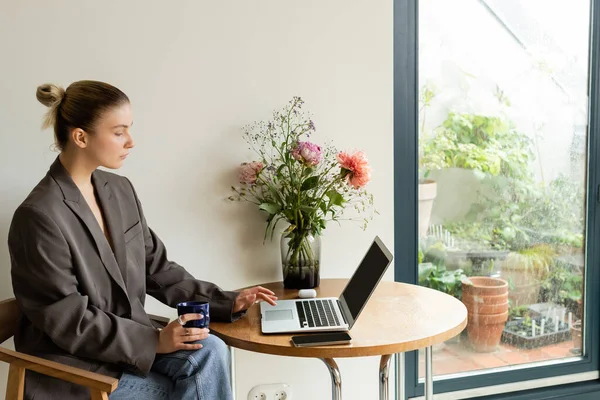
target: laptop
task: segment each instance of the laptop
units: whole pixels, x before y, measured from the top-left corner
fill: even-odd
[[[277,301],[277,305],[273,306],[265,302],[260,302],[261,318],[261,329],[263,333],[284,333],[307,332],[346,331],[350,330],[383,276],[393,258],[391,253],[379,238],[376,237],[339,298],[320,298]]]

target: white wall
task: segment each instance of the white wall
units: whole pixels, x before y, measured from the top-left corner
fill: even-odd
[[[237,165],[251,156],[240,136],[240,126],[265,118],[295,95],[303,96],[318,128],[313,140],[333,140],[338,148],[365,150],[373,166],[373,179],[369,186],[380,213],[365,232],[351,225],[329,226],[323,239],[323,277],[349,277],[375,233],[389,244],[393,244],[392,73],[392,0],[317,0],[291,1],[273,0],[228,2],[198,1],[163,2],[142,0],[124,2],[63,0],[51,2],[0,2],[0,238],[0,299],[12,296],[6,238],[13,211],[44,174],[57,154],[51,151],[52,133],[39,130],[44,107],[35,100],[36,86],[47,81],[63,85],[79,79],[105,80],[119,87],[130,96],[134,111],[136,148],[119,172],[131,178],[142,200],[149,223],[166,243],[170,256],[201,279],[213,281],[228,289],[280,279],[277,242],[262,244],[264,221],[256,209],[223,201],[235,180]],[[320,361],[267,356],[237,351],[238,399],[245,399],[252,385],[285,381],[293,386],[295,399],[329,399],[331,395],[327,370]],[[378,359],[340,360],[346,399],[376,398]],[[173,316],[172,311],[153,301],[148,303],[148,311]],[[4,392],[7,368],[1,367],[0,393]]]

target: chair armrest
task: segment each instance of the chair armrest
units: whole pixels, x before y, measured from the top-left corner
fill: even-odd
[[[30,370],[89,388],[109,393],[112,393],[118,386],[118,379],[100,374],[87,371],[74,367],[37,357],[0,347],[0,361],[4,361],[10,364]]]
[[[170,319],[165,317],[155,315],[151,314],[147,314],[151,321],[153,325],[157,328],[164,328],[170,321]]]

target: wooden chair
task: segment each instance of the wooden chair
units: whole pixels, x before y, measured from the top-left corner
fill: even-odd
[[[25,371],[27,369],[89,388],[92,400],[108,400],[108,394],[112,393],[118,387],[118,379],[84,370],[0,347],[0,360],[10,364],[7,385],[6,400],[23,400]],[[12,298],[0,302],[0,345],[14,335],[21,313],[16,300]],[[151,315],[152,322],[164,327],[169,320],[165,318]]]

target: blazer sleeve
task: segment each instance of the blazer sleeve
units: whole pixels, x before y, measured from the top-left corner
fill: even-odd
[[[128,180],[136,200],[144,237],[146,257],[146,292],[163,303],[175,308],[178,303],[188,301],[208,301],[210,305],[211,320],[232,321],[238,319],[245,312],[233,313],[233,306],[239,292],[231,291],[224,291],[218,286],[212,283],[196,279],[181,266],[174,262],[168,260],[166,248],[155,232],[148,227],[141,204],[133,186]]]
[[[12,265],[11,271],[14,293],[24,314],[34,326],[47,334],[55,344],[72,355],[122,365],[132,366],[144,373],[149,372],[155,357],[159,334],[156,329],[102,310],[89,303],[89,297],[78,292],[78,281],[73,266],[68,243],[56,223],[42,211],[32,206],[22,205],[16,210],[10,229],[8,242]]]

